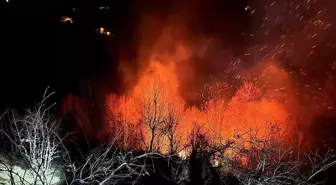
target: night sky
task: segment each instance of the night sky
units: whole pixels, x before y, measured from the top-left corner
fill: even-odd
[[[111,89],[116,87],[112,85],[116,78],[114,71],[117,65],[118,51],[120,44],[128,42],[128,27],[130,23],[130,4],[126,1],[105,5],[105,3],[97,4],[80,2],[60,1],[37,2],[31,1],[10,1],[10,3],[5,3],[5,12],[2,16],[1,53],[1,108],[8,107],[25,107],[40,99],[45,88],[49,85],[51,90],[56,92],[55,101],[59,101],[69,92],[79,93],[87,81],[95,81],[103,79],[111,82]],[[108,27],[119,37],[108,38],[98,34],[95,30],[101,26]],[[73,17],[75,24],[60,23],[60,17],[65,15]],[[110,12],[99,12],[99,6],[110,6]],[[74,6],[77,11],[72,11]]]
[[[195,34],[199,34],[219,37],[227,42],[233,51],[238,54],[242,51],[241,47],[246,46],[244,38],[240,33],[249,29],[249,18],[244,9],[248,1],[214,1],[208,4],[201,1],[185,1],[181,3],[177,1],[150,1],[132,2],[128,0],[122,1],[49,1],[45,2],[39,1],[25,1],[13,0],[8,3],[4,2],[4,13],[2,19],[1,52],[1,108],[10,107],[26,107],[39,100],[46,87],[50,85],[50,90],[56,91],[55,101],[60,101],[68,92],[80,93],[88,81],[93,81],[97,84],[104,80],[104,88],[108,91],[118,91],[119,83],[119,77],[117,73],[118,59],[122,57],[131,60],[136,56],[136,50],[137,40],[135,32],[139,22],[137,12],[147,12],[164,19],[180,6],[179,11],[190,10],[191,16],[195,16],[195,21],[191,23],[190,27]],[[96,29],[102,26],[109,28],[115,36],[107,37],[97,34]],[[65,24],[60,22],[60,17],[65,15],[73,17],[74,24]],[[192,14],[196,4],[200,11],[208,14]],[[102,6],[110,6],[109,10],[98,10]],[[218,21],[223,23],[220,27]],[[232,25],[227,27],[222,25]]]

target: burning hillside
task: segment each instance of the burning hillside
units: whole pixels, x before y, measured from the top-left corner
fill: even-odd
[[[244,39],[249,42],[239,49],[227,39],[211,32],[219,23],[213,25],[205,21],[195,26],[195,19],[200,18],[203,8],[187,6],[183,3],[172,7],[169,12],[148,11],[143,7],[138,9],[139,27],[136,31],[137,53],[132,63],[121,57],[119,65],[119,70],[122,77],[123,93],[117,95],[111,92],[104,95],[105,100],[103,132],[111,137],[121,135],[120,143],[125,148],[136,148],[146,150],[159,150],[164,153],[184,152],[190,143],[196,128],[207,136],[212,143],[221,143],[241,136],[247,132],[255,132],[256,138],[275,137],[272,133],[276,131],[279,137],[290,143],[293,136],[300,135],[300,145],[312,148],[314,141],[307,136],[312,133],[308,129],[318,117],[335,113],[332,94],[335,90],[335,71],[331,62],[333,55],[317,66],[320,71],[323,67],[325,74],[311,66],[317,55],[330,55],[335,47],[331,45],[332,20],[324,4],[316,1],[297,1],[266,2],[262,11],[260,2],[246,5],[244,15],[248,14],[258,27],[251,25],[249,32],[242,32],[238,40]],[[230,33],[237,29],[233,23],[227,26]],[[280,9],[296,16],[288,16],[278,13]],[[205,31],[200,29],[208,25],[210,27]],[[325,44],[325,38],[331,38]],[[72,107],[69,103],[66,107]]]
[[[123,124],[118,125],[117,127],[127,127],[128,124],[134,125],[132,132],[139,131],[136,136],[141,138],[131,138],[132,142],[137,139],[142,140],[140,147],[147,150],[158,149],[164,152],[180,150],[189,144],[191,133],[197,126],[210,137],[212,142],[217,143],[231,139],[236,135],[252,130],[257,129],[260,137],[265,136],[267,131],[265,127],[268,124],[273,124],[284,132],[290,124],[291,120],[290,112],[286,108],[285,103],[281,101],[277,91],[272,92],[269,87],[266,87],[261,84],[257,84],[243,76],[246,80],[244,82],[232,97],[214,91],[232,91],[232,87],[222,86],[223,90],[218,86],[220,82],[216,82],[217,86],[209,85],[203,91],[213,95],[206,97],[205,93],[199,94],[201,103],[198,105],[190,105],[182,96],[180,92],[180,87],[185,85],[180,83],[177,69],[179,65],[173,60],[177,56],[159,56],[169,62],[151,58],[148,67],[144,70],[135,86],[125,96],[121,97],[108,95],[107,101],[108,107],[107,114],[112,114],[114,119],[117,114],[120,120],[113,120],[109,123],[111,127],[124,120]],[[258,74],[259,78],[266,78],[265,75],[283,75],[281,70],[273,61],[265,61],[267,69],[262,71],[270,70],[269,74]],[[282,76],[282,83],[286,83],[285,80],[286,76]],[[122,112],[115,112],[119,108],[123,108]],[[266,83],[266,81],[258,82],[260,83]]]

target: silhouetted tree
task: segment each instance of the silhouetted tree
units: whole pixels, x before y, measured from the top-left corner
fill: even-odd
[[[154,79],[152,83],[147,86],[143,91],[141,95],[140,103],[139,107],[140,125],[145,127],[145,131],[149,132],[149,139],[148,150],[153,152],[154,142],[156,138],[157,140],[163,126],[166,121],[167,115],[166,116],[167,108],[165,103],[163,87],[162,88],[161,83],[158,79]],[[143,134],[146,136],[146,133]]]

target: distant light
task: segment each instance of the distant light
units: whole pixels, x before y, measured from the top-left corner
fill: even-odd
[[[99,27],[101,28],[97,29],[97,32],[102,35],[111,36],[113,36],[113,33],[109,31],[105,28],[103,27]]]
[[[7,3],[9,3],[9,0],[6,0]]]
[[[63,16],[61,18],[61,22],[65,22],[63,23],[68,22],[70,22],[72,25],[73,21],[71,17]]]
[[[103,34],[104,34],[105,29],[102,27],[100,27],[100,33]]]
[[[99,7],[100,10],[105,9],[110,9],[110,7]]]

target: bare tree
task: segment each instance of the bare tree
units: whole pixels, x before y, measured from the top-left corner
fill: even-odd
[[[118,142],[117,140],[118,145],[121,145],[123,149],[135,149],[141,147],[141,142],[138,131],[137,126],[134,122],[134,111],[131,106],[135,106],[131,102],[131,100],[124,96],[110,95],[108,98],[107,109],[106,113],[107,121],[107,129],[110,137],[115,138],[116,136],[120,137]]]
[[[21,117],[13,113],[10,118],[10,122],[2,122],[1,133],[5,139],[9,141],[12,146],[9,152],[2,157],[1,161],[0,168],[8,179],[13,184],[40,184],[47,185],[60,183],[61,179],[61,168],[58,164],[64,156],[69,156],[63,144],[63,139],[59,135],[59,121],[51,116],[48,112],[51,107],[46,105],[46,100],[54,93],[47,94],[47,89],[44,94],[42,100],[35,109],[26,111],[25,115]],[[21,164],[17,163],[21,160]]]
[[[166,172],[161,172],[160,170],[161,175],[167,179],[168,180],[178,185],[184,185],[190,182],[190,169],[189,160],[179,160],[181,159],[173,155],[170,156],[168,156],[164,157],[168,165],[168,170],[164,171]]]
[[[20,117],[14,114],[11,117],[10,122],[1,123],[1,131],[3,138],[8,140],[12,147],[9,147],[10,151],[0,156],[0,182],[5,181],[10,184],[38,185],[39,184],[43,185],[60,184],[64,181],[68,184],[97,184],[102,185],[107,184],[128,183],[136,183],[139,178],[147,174],[150,167],[148,158],[157,154],[151,153],[135,154],[132,152],[127,152],[117,149],[115,143],[118,137],[106,145],[91,151],[84,159],[82,164],[71,160],[70,155],[63,144],[65,138],[59,136],[59,122],[51,116],[47,111],[51,108],[46,106],[46,100],[54,93],[48,94],[46,91],[40,104],[33,110],[28,110],[24,116]]]
[[[110,141],[107,145],[99,147],[97,149],[90,152],[82,164],[78,166],[74,166],[70,169],[71,177],[67,180],[67,184],[91,184],[104,185],[109,184],[127,183],[136,184],[140,178],[144,176],[149,175],[150,166],[148,162],[148,158],[150,158],[157,154],[153,153],[145,153],[137,155],[131,151],[127,152],[116,148],[115,143],[118,139],[116,136],[112,141]]]
[[[183,113],[184,109],[184,104],[181,100],[177,99],[175,99],[171,102],[167,102],[167,109],[166,120],[162,128],[162,133],[167,136],[169,143],[169,152],[171,155],[176,153],[178,149],[178,145],[180,141],[180,139],[178,135],[177,137],[177,132],[182,121],[183,121],[184,117]]]
[[[255,164],[253,168],[251,164],[251,166],[245,167],[245,171],[241,170],[237,175],[238,178],[242,184],[270,184],[268,185],[277,184],[304,184],[302,185],[318,184],[319,182],[315,179],[317,175],[327,170],[332,166],[336,164],[336,155],[329,153],[324,156],[317,153],[306,153],[305,157],[299,158],[295,155],[294,151],[290,149],[282,149],[278,148],[277,151],[259,151],[252,160]],[[309,159],[310,163],[306,161]]]
[[[161,85],[160,80],[154,78],[153,82],[148,85],[147,88],[143,89],[140,102],[139,111],[140,121],[140,125],[144,126],[145,130],[149,133],[149,144],[148,149],[149,151],[153,151],[154,143],[155,139],[158,139],[158,137],[163,126],[166,120],[166,110],[167,108],[165,104],[164,93],[163,88]],[[144,133],[145,138],[147,133]],[[146,141],[145,144],[147,144]]]
[[[208,101],[206,106],[204,106],[203,111],[204,109],[205,118],[209,127],[208,129],[212,139],[212,142],[219,143],[223,142],[227,138],[224,138],[223,133],[225,129],[225,108],[226,108],[223,100],[211,100],[213,101]]]
[[[189,161],[178,161],[175,163],[175,167],[172,167],[171,170],[171,177],[172,181],[179,185],[186,184],[189,182],[190,182],[190,170]]]
[[[301,184],[308,185],[317,183],[316,180],[317,175],[325,171],[336,164],[336,155],[331,151],[323,156],[317,152],[313,153],[302,153],[296,145],[286,144],[284,134],[275,123],[266,123],[265,128],[258,128],[252,129],[242,132],[236,133],[230,141],[227,141],[225,145],[219,146],[212,146],[211,143],[203,143],[202,149],[203,148],[207,150],[202,152],[206,152],[212,156],[212,162],[217,162],[217,168],[223,178],[222,179],[224,182],[226,175],[224,173],[229,171],[234,177],[238,179],[241,184],[252,185],[294,184]],[[263,135],[259,134],[262,129]],[[228,153],[227,155],[217,155],[220,154],[225,154]],[[296,138],[299,140],[302,138]]]

